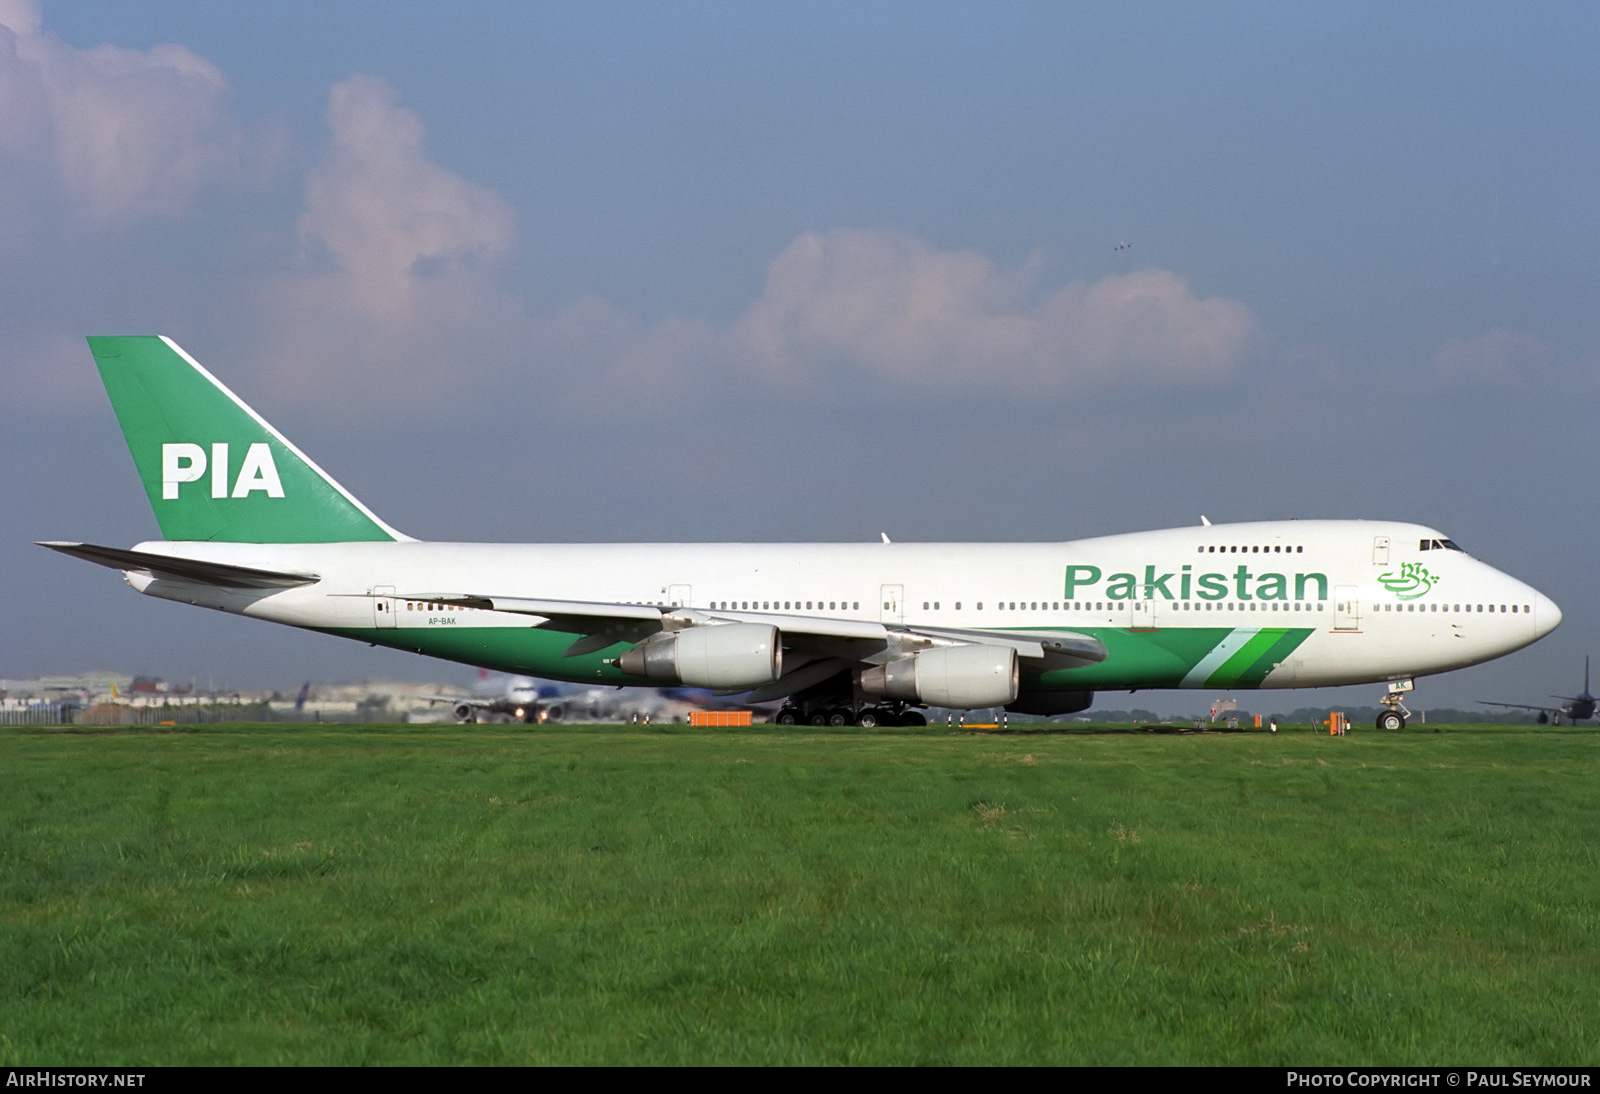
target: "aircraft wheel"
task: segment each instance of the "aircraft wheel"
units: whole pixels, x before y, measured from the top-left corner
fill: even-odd
[[[877,708],[867,707],[858,714],[856,724],[863,728],[876,728],[886,723],[883,711]]]
[[[1380,730],[1395,731],[1405,728],[1405,718],[1396,711],[1387,710],[1380,713],[1376,720],[1376,727]]]
[[[827,725],[831,727],[840,727],[851,725],[854,721],[854,716],[848,709],[840,708],[829,712],[827,716]]]
[[[828,725],[829,720],[827,711],[818,710],[812,713],[808,719],[808,724],[814,727],[823,727]]]
[[[785,707],[779,711],[774,720],[775,724],[786,726],[792,726],[799,723],[799,717],[797,712],[793,708]]]
[[[899,719],[900,725],[908,727],[919,727],[927,725],[926,717],[922,713],[914,711],[906,711]]]

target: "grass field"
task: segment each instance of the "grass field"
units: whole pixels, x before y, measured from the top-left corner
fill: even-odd
[[[1095,733],[990,736],[929,730],[236,726],[175,730],[0,730],[0,1064],[887,1063],[1600,1064],[1600,819],[1594,807],[1600,735],[1591,730],[1433,726],[1333,739],[1307,731],[1184,736]]]

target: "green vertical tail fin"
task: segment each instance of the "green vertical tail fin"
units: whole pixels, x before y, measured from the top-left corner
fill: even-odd
[[[169,540],[202,540],[258,543],[371,541],[409,539],[385,524],[172,341],[164,336],[88,337],[88,342],[164,537]]]

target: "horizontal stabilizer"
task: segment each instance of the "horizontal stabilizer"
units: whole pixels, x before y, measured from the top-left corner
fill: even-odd
[[[81,543],[41,541],[38,545],[78,558],[121,571],[146,572],[158,577],[168,577],[220,587],[258,589],[281,589],[313,584],[321,579],[318,574],[283,572]]]

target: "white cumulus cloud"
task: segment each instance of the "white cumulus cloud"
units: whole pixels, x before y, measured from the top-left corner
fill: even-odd
[[[331,87],[327,117],[330,139],[327,151],[306,177],[304,209],[296,228],[305,258],[302,268],[270,282],[246,303],[263,329],[258,341],[262,367],[281,386],[294,389],[311,375],[381,400],[416,403],[421,394],[438,394],[483,367],[461,368],[472,355],[502,355],[515,344],[525,323],[520,302],[497,287],[493,267],[514,245],[516,219],[497,194],[438,165],[424,154],[425,126],[386,80],[359,74]]]
[[[332,137],[329,153],[311,172],[306,184],[306,209],[297,226],[302,242],[325,246],[355,304],[381,315],[410,306],[426,284],[510,251],[516,226],[510,209],[494,192],[461,178],[427,159],[423,151],[425,129],[416,114],[401,105],[399,93],[379,77],[356,75],[332,87],[327,117]]]
[[[498,264],[515,246],[514,214],[498,195],[427,158],[424,124],[385,80],[359,74],[331,88],[328,151],[308,174],[297,230],[305,259],[300,269],[272,281],[249,302],[258,312],[260,365],[281,390],[327,393],[332,385],[399,413],[444,396],[453,402],[514,399],[576,412],[615,413],[622,404],[651,411],[715,411],[741,398],[799,388],[864,392],[894,386],[934,398],[1090,395],[1111,390],[1208,385],[1230,380],[1261,337],[1260,321],[1239,301],[1197,295],[1180,275],[1155,268],[1043,290],[1037,261],[1009,271],[975,250],[942,250],[907,232],[844,228],[801,234],[772,259],[765,283],[742,314],[723,327],[685,316],[647,324],[599,296],[577,300],[547,316],[529,315],[521,297],[499,285]]]
[[[200,189],[216,177],[237,168],[244,142],[226,106],[228,82],[214,65],[180,45],[164,44],[142,51],[106,45],[76,49],[43,28],[34,0],[0,0],[0,159],[7,161],[12,180],[45,172],[79,210],[96,223],[118,224],[149,216],[178,216],[186,210]]]
[[[1179,274],[1151,268],[1039,292],[1033,265],[1010,273],[979,252],[940,250],[910,234],[880,230],[836,229],[802,234],[771,262],[764,292],[728,332],[728,348],[736,360],[760,372],[792,377],[846,371],[915,383],[936,390],[1019,385],[1051,391],[1218,381],[1229,376],[1258,341],[1262,325],[1244,304],[1221,297],[1198,298]]]

